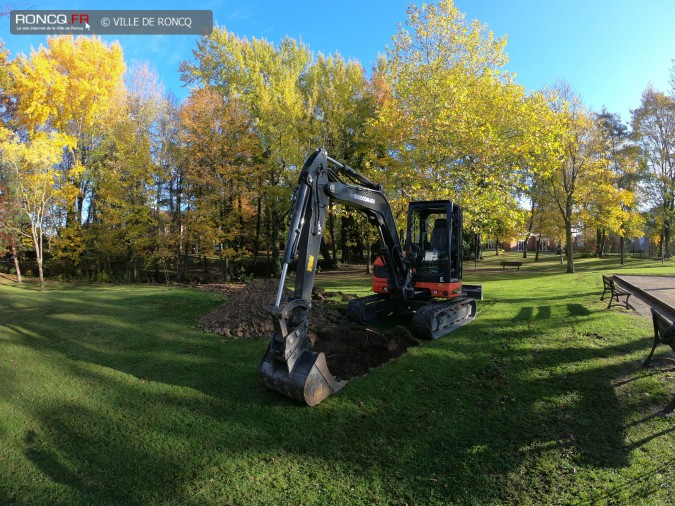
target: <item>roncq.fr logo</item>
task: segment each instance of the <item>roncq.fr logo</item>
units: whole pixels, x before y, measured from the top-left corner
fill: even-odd
[[[17,13],[15,16],[15,23],[25,25],[72,25],[76,24],[88,26],[90,18],[88,13],[75,13],[70,15],[70,19],[66,14],[46,13],[48,14],[40,13]]]

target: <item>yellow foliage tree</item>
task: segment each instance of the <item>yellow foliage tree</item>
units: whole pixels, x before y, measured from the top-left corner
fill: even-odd
[[[437,5],[409,6],[407,25],[401,26],[386,57],[379,60],[374,76],[377,113],[368,130],[376,156],[387,169],[387,179],[402,190],[391,199],[395,206],[411,198],[426,199],[448,198],[458,201],[464,206],[468,226],[485,233],[496,222],[501,228],[512,229],[517,226],[516,214],[518,193],[526,187],[528,173],[539,168],[535,161],[541,146],[537,138],[538,119],[543,102],[526,96],[524,88],[515,83],[512,75],[502,69],[508,59],[504,51],[506,39],[497,37],[478,21],[468,22],[451,0],[442,0]]]
[[[211,34],[199,40],[194,62],[183,62],[180,68],[183,80],[188,83],[216,89],[224,99],[234,98],[243,105],[254,122],[252,129],[259,138],[264,169],[259,178],[259,187],[268,209],[271,246],[275,274],[280,274],[279,241],[288,205],[287,199],[296,177],[293,169],[302,165],[306,154],[310,151],[310,126],[306,98],[301,86],[301,82],[306,73],[311,60],[309,49],[303,44],[286,37],[277,46],[263,39],[252,39],[240,38],[223,28],[215,28]]]
[[[13,173],[18,184],[17,192],[21,208],[30,219],[30,228],[37,259],[41,290],[44,290],[43,258],[43,244],[45,235],[50,232],[46,229],[55,208],[72,199],[76,190],[66,182],[69,178],[81,177],[82,166],[76,165],[66,173],[59,169],[63,159],[64,151],[76,149],[75,138],[62,134],[48,134],[39,132],[34,134],[25,144],[15,135],[0,143],[0,150],[4,167]]]
[[[96,147],[119,110],[118,105],[123,99],[123,76],[125,68],[121,46],[117,42],[107,46],[99,37],[48,37],[47,45],[31,52],[30,57],[21,54],[11,63],[12,93],[17,99],[16,115],[19,124],[32,134],[38,132],[53,132],[66,135],[76,140],[68,150],[63,165],[70,177],[68,182],[76,191],[70,192],[73,198],[68,204],[71,219],[82,220],[83,203],[92,184],[87,172]],[[71,170],[78,166],[85,170]]]
[[[542,159],[542,163],[546,164],[546,177],[542,178],[540,188],[543,199],[547,201],[548,206],[557,209],[565,231],[565,236],[567,263],[567,273],[574,273],[573,248],[573,236],[575,229],[581,229],[584,216],[584,208],[589,206],[593,202],[599,202],[597,195],[615,191],[607,182],[611,177],[608,160],[603,156],[607,148],[607,140],[598,126],[593,115],[583,105],[580,100],[566,83],[560,83],[549,93],[550,107],[553,115],[550,119],[553,126],[549,131],[550,137],[545,141],[554,148],[549,153],[548,160]]]

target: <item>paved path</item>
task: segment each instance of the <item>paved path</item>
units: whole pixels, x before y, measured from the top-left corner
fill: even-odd
[[[621,284],[632,292],[646,304],[653,307],[666,316],[675,320],[675,276],[654,276],[632,275],[622,275],[620,276],[615,276]]]

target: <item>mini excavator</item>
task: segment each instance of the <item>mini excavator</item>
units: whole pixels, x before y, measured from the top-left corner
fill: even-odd
[[[346,309],[350,321],[368,325],[399,311],[413,312],[412,325],[413,333],[422,338],[436,339],[473,320],[476,314],[476,299],[482,300],[482,286],[462,284],[462,209],[449,200],[419,201],[409,203],[405,249],[401,244],[391,208],[380,184],[375,183],[350,167],[329,157],[326,151],[320,148],[313,152],[304,164],[293,196],[289,233],[284,253],[281,278],[274,305],[267,307],[273,318],[274,331],[270,344],[261,362],[259,373],[261,382],[268,388],[312,406],[341,389],[347,381],[338,381],[329,371],[324,354],[313,351],[308,333],[308,315],[327,210],[331,201],[363,213],[371,224],[377,228],[382,246],[381,253],[374,265],[372,287],[375,294],[351,301]],[[287,301],[284,295],[284,286],[288,269],[297,254],[295,291]]]

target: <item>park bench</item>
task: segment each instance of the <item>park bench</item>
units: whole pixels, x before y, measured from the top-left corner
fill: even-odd
[[[654,332],[654,339],[652,349],[648,356],[643,362],[643,366],[647,367],[650,365],[655,348],[659,344],[665,344],[671,347],[675,352],[675,323],[671,322],[664,316],[651,308]]]
[[[613,302],[621,304],[620,297],[625,297],[625,301],[624,303],[626,308],[629,309],[628,299],[632,293],[618,286],[612,277],[602,275],[603,281],[603,293],[601,297],[601,301],[604,300],[605,295],[609,290],[610,294],[610,300],[608,305],[608,309],[611,307]]]
[[[504,270],[506,266],[513,267],[517,267],[519,271],[519,267],[523,265],[521,261],[509,261],[503,260],[502,259],[501,264]]]

